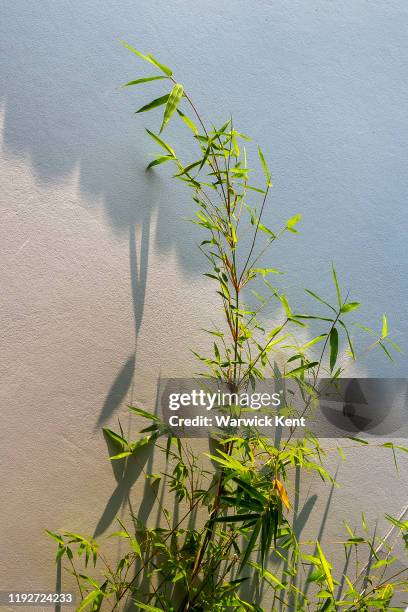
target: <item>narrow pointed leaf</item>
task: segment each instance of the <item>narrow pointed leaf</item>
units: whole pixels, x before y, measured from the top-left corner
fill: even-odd
[[[172,160],[175,158],[172,156],[162,156],[157,158],[148,164],[147,169],[147,170],[154,166],[159,165],[166,162],[170,160]]]
[[[169,154],[175,157],[175,153],[173,149],[163,140],[157,135],[152,132],[148,129],[146,129],[147,132],[151,137],[156,142],[166,150],[167,150]]]
[[[146,58],[149,61],[154,65],[164,72],[167,76],[172,76],[172,70],[168,67],[164,65],[153,57],[151,54],[147,54]]]
[[[154,65],[164,72],[168,76],[172,75],[172,70],[158,61],[150,54],[144,55],[134,47],[123,40],[118,40],[122,45],[130,51],[142,59]]]
[[[383,338],[387,337],[388,333],[388,327],[386,314],[383,314],[382,319],[382,330],[381,334],[382,338]]]
[[[168,78],[165,76],[153,76],[151,77],[146,77],[133,80],[121,86],[122,87],[127,87],[152,81],[158,80],[162,80]]]
[[[137,407],[132,406],[128,406],[130,410],[139,416],[155,421],[159,421],[159,418],[155,415],[146,411],[143,410]]]
[[[335,269],[333,264],[332,269],[332,271],[334,283],[335,284],[336,292],[338,300],[339,307],[341,308],[342,306],[340,290],[337,278],[336,270]]]
[[[298,224],[302,217],[301,214],[298,214],[288,220],[286,225],[287,229],[293,232],[296,232],[296,230],[294,230],[294,227]]]
[[[268,187],[272,186],[270,173],[267,165],[262,151],[260,147],[258,145],[258,153],[265,173],[267,184]]]
[[[357,302],[344,303],[340,310],[341,313],[346,313],[356,309],[360,307],[361,304]]]
[[[287,373],[287,376],[293,376],[301,373],[318,365],[318,362],[311,362],[307,364],[305,364],[294,369]]]
[[[279,496],[281,500],[288,510],[290,509],[290,503],[288,498],[287,493],[283,485],[278,479],[274,479],[273,484],[274,488],[278,491]]]
[[[139,113],[146,112],[163,105],[166,104],[169,98],[170,94],[165,95],[155,99],[147,104],[143,106],[134,113]]]
[[[338,333],[337,329],[333,327],[330,333],[329,341],[330,345],[330,369],[332,372],[334,368],[337,360],[338,352]]]
[[[127,442],[124,438],[115,432],[108,428],[103,428],[103,431],[105,434],[107,436],[112,440],[124,448],[126,447],[128,443]]]
[[[192,120],[179,109],[176,110],[178,114],[190,129],[197,136],[199,132],[197,127]]]
[[[334,589],[334,585],[333,578],[331,572],[330,566],[323,552],[319,543],[320,542],[316,542],[317,549],[321,563],[326,579],[329,589],[332,595]]]
[[[162,132],[169,121],[171,117],[175,111],[183,95],[184,91],[182,84],[177,83],[173,88],[168,98],[164,112],[162,124],[160,129],[160,133]]]

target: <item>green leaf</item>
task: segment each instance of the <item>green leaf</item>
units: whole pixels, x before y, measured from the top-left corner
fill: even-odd
[[[150,54],[145,55],[129,44],[119,38],[119,41],[123,46],[136,55],[146,61],[154,65],[164,72],[168,76],[172,75],[171,69],[157,61],[154,57]]]
[[[195,135],[198,135],[199,131],[197,127],[192,120],[179,109],[176,110],[178,114],[182,119],[185,123]]]
[[[280,301],[282,302],[286,315],[290,318],[292,315],[292,311],[289,304],[287,299],[285,295],[283,293],[280,297]]]
[[[151,54],[147,54],[146,56],[147,60],[157,67],[168,76],[172,76],[172,70],[154,58]]]
[[[166,94],[156,99],[143,106],[134,113],[139,113],[146,112],[163,105],[166,104],[169,98],[170,94]]]
[[[113,533],[108,537],[117,537],[126,538],[130,538],[130,534],[125,531],[118,531]]]
[[[320,363],[318,362],[311,362],[307,364],[305,364],[294,369],[287,373],[287,376],[294,376],[314,367]]]
[[[182,84],[177,83],[173,88],[169,95],[164,112],[162,124],[160,129],[160,133],[162,132],[169,121],[171,117],[175,111],[183,95],[184,91]]]
[[[382,316],[382,330],[381,334],[382,338],[386,338],[388,334],[388,327],[386,314],[384,313]]]
[[[299,223],[300,219],[301,221],[302,215],[300,214],[295,215],[295,216],[288,220],[286,225],[287,229],[291,231],[296,233],[296,230],[292,229]]]
[[[264,568],[262,568],[259,564],[254,562],[250,562],[249,565],[253,567],[259,571],[261,576],[264,578],[275,588],[285,589],[286,588],[284,584],[273,574],[268,570]]]
[[[267,503],[267,498],[263,494],[263,493],[256,488],[251,485],[238,477],[234,477],[233,480],[247,493],[249,497],[258,500],[263,506]]]
[[[250,514],[246,514],[238,515],[231,516],[219,517],[212,519],[211,518],[211,522],[224,523],[237,522],[255,520],[259,518],[259,514],[255,514],[254,513]]]
[[[258,154],[264,170],[267,182],[267,186],[270,187],[272,186],[271,178],[270,173],[268,168],[262,151],[260,147],[258,145]]]
[[[133,452],[139,448],[143,447],[147,445],[157,438],[156,437],[153,433],[153,435],[144,437],[135,442],[131,445],[132,451]]]
[[[168,78],[164,76],[153,76],[151,77],[140,78],[129,82],[121,86],[122,87],[127,87],[147,82],[157,80],[162,80]]]
[[[331,568],[324,555],[320,545],[319,542],[316,542],[316,545],[319,556],[326,579],[329,589],[331,594],[333,594],[334,588],[334,584],[331,572]]]
[[[302,351],[307,348],[308,348],[321,341],[328,336],[326,335],[328,334],[322,334],[314,338],[302,346],[300,350],[302,350]]]
[[[65,544],[63,538],[57,534],[46,529],[45,531],[47,534],[61,545],[63,546]]]
[[[331,330],[329,339],[330,347],[330,369],[332,372],[334,368],[337,360],[338,352],[338,332],[337,330],[334,326]]]
[[[341,313],[346,313],[356,309],[360,307],[361,304],[357,302],[351,302],[343,304],[340,310]]]
[[[147,132],[151,137],[156,142],[162,147],[166,150],[167,150],[169,154],[175,157],[175,153],[173,149],[163,140],[157,135],[152,132],[148,129],[146,129]]]
[[[132,451],[126,451],[110,457],[108,458],[111,460],[118,460],[129,456],[132,455]]]
[[[349,436],[348,438],[359,443],[364,445],[368,445],[369,443],[369,442],[363,439],[355,437]]]
[[[160,156],[149,163],[146,169],[147,170],[157,165],[159,165],[171,160],[175,159],[174,158],[173,156]]]
[[[103,595],[102,591],[98,588],[93,591],[90,592],[82,601],[76,610],[76,612],[81,612],[88,606],[92,603],[93,603],[96,598],[101,596],[102,595]]]
[[[130,541],[132,549],[135,553],[137,555],[141,558],[142,554],[140,546],[136,538],[130,538]]]
[[[108,428],[103,428],[103,431],[105,435],[118,444],[123,448],[125,448],[128,444],[127,440],[126,440],[121,436],[115,432]]]
[[[261,274],[263,278],[264,277],[269,274],[283,274],[280,270],[273,268],[250,268],[252,269],[248,270],[248,274],[252,273],[250,272],[257,274]]]
[[[339,319],[339,322],[342,326],[346,334],[349,346],[349,349],[353,359],[355,360],[356,358],[355,352],[349,332],[346,326],[343,321]]]
[[[338,302],[340,309],[342,306],[340,290],[337,278],[336,270],[335,269],[333,264],[332,266],[332,270],[333,278],[336,290]]]
[[[390,565],[396,561],[398,559],[395,556],[388,559],[382,559],[373,564],[372,568],[375,569]]]
[[[257,538],[261,529],[262,521],[263,520],[259,519],[253,528],[251,536],[249,540],[242,559],[240,566],[240,571],[242,570],[246,563],[251,553],[255,546]]]
[[[139,408],[138,407],[128,406],[129,409],[136,414],[145,418],[155,421],[159,421],[159,418],[155,415]]]
[[[327,306],[332,310],[336,313],[336,309],[332,306],[326,301],[322,298],[312,291],[308,289],[305,289],[305,291],[317,300]],[[312,318],[314,317],[309,317]]]
[[[379,344],[382,349],[390,360],[390,361],[394,361],[392,356],[388,350],[381,341]]]
[[[136,600],[134,600],[134,603],[140,608],[149,612],[163,612],[163,609],[155,607],[148,605]]]

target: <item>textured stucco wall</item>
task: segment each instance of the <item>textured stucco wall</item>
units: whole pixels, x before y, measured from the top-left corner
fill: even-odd
[[[176,71],[206,116],[220,122],[232,112],[239,129],[261,143],[273,167],[274,187],[268,219],[272,225],[300,211],[304,217],[300,233],[273,253],[273,264],[289,271],[281,286],[302,303],[302,286],[327,294],[332,259],[345,285],[365,303],[365,321],[377,323],[385,310],[396,340],[407,348],[407,124],[408,6],[405,0],[215,1],[53,1],[3,0],[1,26],[1,107],[2,111],[0,309],[1,314],[0,393],[2,424],[0,431],[0,589],[52,588],[58,580],[53,563],[53,548],[41,531],[63,527],[103,535],[129,496],[129,486],[139,474],[138,466],[124,479],[110,467],[99,425],[114,422],[128,400],[151,406],[158,376],[188,374],[193,366],[188,347],[201,344],[200,324],[213,318],[215,301],[201,275],[204,263],[195,251],[196,229],[180,225],[190,206],[189,195],[159,172],[146,176],[145,164],[155,150],[145,134],[142,119],[131,116],[146,94],[117,90],[117,86],[147,70],[115,41],[117,35],[158,56]],[[330,488],[312,481],[311,525],[328,541],[338,538],[339,520],[363,510],[372,521],[384,511],[396,514],[406,502],[403,477],[396,478],[390,454],[356,451],[340,469],[339,478],[345,486],[333,492],[329,514],[324,513]],[[406,376],[407,357],[401,356],[393,367],[378,354],[365,361],[358,370],[364,375]],[[142,478],[133,495],[133,503],[147,513],[150,502]]]

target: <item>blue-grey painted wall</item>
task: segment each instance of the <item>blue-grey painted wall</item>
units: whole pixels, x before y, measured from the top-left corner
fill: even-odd
[[[32,576],[33,588],[53,575],[53,568],[37,561],[44,527],[106,526],[127,495],[120,482],[110,506],[105,505],[117,483],[112,476],[98,426],[116,415],[133,396],[148,408],[158,374],[187,372],[191,364],[188,346],[201,341],[200,326],[214,314],[214,302],[201,276],[203,262],[193,247],[198,235],[192,226],[180,226],[190,207],[189,195],[159,171],[148,176],[143,169],[155,150],[144,131],[144,122],[157,127],[158,117],[134,117],[132,112],[148,98],[142,91],[117,89],[120,84],[150,71],[117,43],[120,36],[172,67],[206,117],[219,123],[233,113],[236,127],[260,143],[271,165],[274,185],[266,220],[273,227],[299,211],[303,216],[299,236],[287,237],[271,254],[270,264],[287,270],[279,285],[305,309],[304,285],[326,295],[331,294],[330,265],[335,262],[341,282],[365,307],[360,319],[380,329],[382,312],[387,312],[392,337],[406,350],[408,345],[407,307],[408,67],[408,4],[403,0],[234,0],[220,1],[52,0],[3,0],[1,26],[2,187],[1,222],[1,397],[3,421],[0,467],[10,501],[0,522],[7,546],[2,548],[2,588],[21,588],[21,576]],[[373,466],[369,458],[354,463],[366,471],[356,479],[370,487],[360,493],[373,514],[384,509],[395,513],[405,501],[401,486],[393,496],[369,484]],[[363,375],[406,376],[407,357],[401,354],[393,366],[378,352],[361,364]],[[376,464],[376,478],[391,482],[392,460],[381,458]],[[341,504],[352,511],[355,493]],[[161,88],[152,84],[152,95]]]

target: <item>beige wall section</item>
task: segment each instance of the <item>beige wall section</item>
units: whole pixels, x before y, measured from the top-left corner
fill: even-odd
[[[135,480],[140,466],[132,467],[127,481],[119,482],[110,465],[100,427],[121,417],[127,425],[125,403],[133,399],[148,409],[153,404],[157,376],[188,374],[193,366],[188,347],[204,342],[200,327],[215,317],[215,300],[201,274],[204,265],[194,246],[198,231],[181,220],[189,212],[189,195],[167,180],[166,171],[147,175],[143,169],[155,150],[132,113],[148,96],[135,91],[117,92],[117,85],[147,71],[113,40],[117,34],[173,65],[206,115],[220,122],[233,111],[238,127],[260,141],[273,166],[274,190],[267,221],[274,226],[299,211],[305,216],[301,234],[272,254],[273,264],[292,273],[281,285],[300,299],[303,285],[327,295],[330,261],[335,260],[341,278],[367,306],[365,320],[374,324],[386,310],[396,339],[406,348],[407,292],[405,266],[407,213],[406,84],[408,10],[404,0],[371,3],[347,0],[339,4],[317,1],[196,2],[152,0],[148,2],[76,0],[66,3],[5,0],[1,26],[2,56],[2,131],[0,237],[0,374],[1,427],[0,432],[0,589],[54,588],[55,583],[54,548],[42,530],[64,528],[106,535],[109,522],[127,499],[127,485]],[[316,537],[324,520],[322,536],[330,555],[336,556],[341,520],[358,524],[361,509],[372,522],[386,511],[396,515],[406,503],[406,468],[397,477],[390,452],[363,449],[348,453],[349,461],[339,468],[341,487],[332,492],[330,511],[324,514],[331,489],[316,478],[306,484],[303,494],[312,496],[302,515],[310,517],[309,536]],[[391,367],[379,356],[364,364],[362,371],[374,375],[406,376],[406,355]],[[133,507],[146,511],[151,503],[142,477],[132,489]],[[379,532],[387,529],[380,518]]]
[[[114,236],[101,210],[88,210],[78,187],[78,174],[76,170],[57,184],[42,186],[35,180],[29,160],[4,160],[1,169],[2,184],[6,187],[2,215],[2,293],[1,408],[2,416],[0,466],[2,488],[0,589],[53,585],[52,548],[42,534],[44,527],[76,529],[92,534],[116,485],[100,427],[120,415],[126,428],[128,420],[125,404],[133,400],[146,409],[154,407],[155,383],[159,376],[187,374],[191,371],[190,345],[199,343],[200,318],[213,320],[213,305],[200,278],[187,278],[180,270],[172,249],[165,258],[154,246],[157,216],[153,214],[148,232],[151,242],[143,256],[149,263],[145,286],[131,280],[130,261],[133,275],[140,274],[140,228],[133,228],[136,253],[129,250],[129,235]],[[112,502],[119,512],[124,487]],[[140,503],[144,482],[143,476],[134,498]],[[157,198],[166,198],[166,191],[162,189]],[[135,312],[138,321],[136,338]]]

